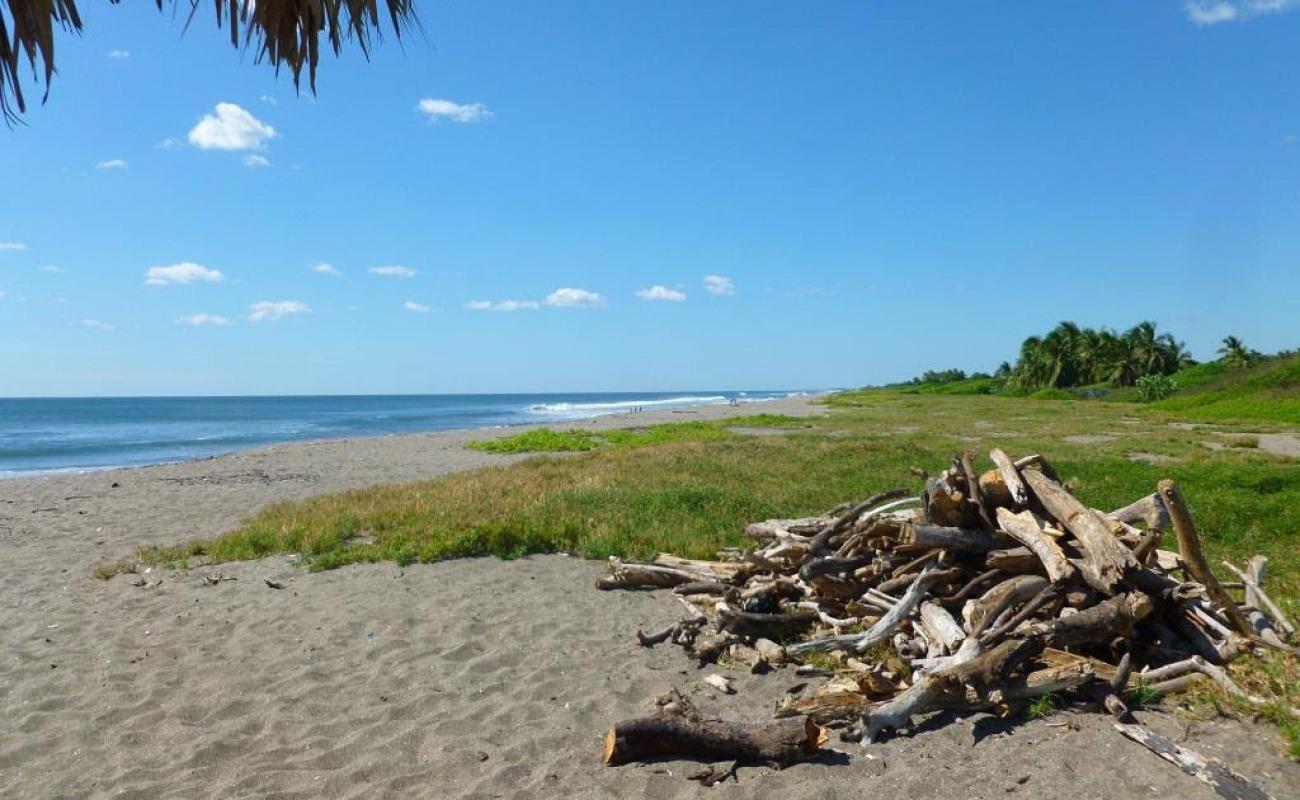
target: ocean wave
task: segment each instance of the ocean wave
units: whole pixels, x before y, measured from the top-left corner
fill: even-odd
[[[605,414],[638,407],[651,407],[713,405],[726,403],[729,399],[723,395],[708,395],[706,396],[686,396],[658,399],[634,399],[604,402],[568,402],[537,404],[526,407],[529,413],[543,415],[576,414],[580,415]]]

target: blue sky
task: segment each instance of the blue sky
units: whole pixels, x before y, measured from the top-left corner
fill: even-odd
[[[295,93],[290,78],[231,48],[204,4],[191,27],[144,4],[85,4],[86,35],[58,39],[59,71],[47,102],[0,136],[0,164],[10,189],[0,199],[0,395],[329,393],[817,388],[900,380],[927,368],[992,369],[1026,337],[1063,319],[1118,328],[1151,317],[1206,359],[1227,332],[1264,351],[1300,345],[1300,2],[1281,0],[1106,2],[592,3],[420,2],[426,38],[387,39],[371,58],[323,56],[317,95]]]

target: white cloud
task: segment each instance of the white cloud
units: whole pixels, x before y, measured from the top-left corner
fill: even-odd
[[[405,266],[395,265],[390,266],[385,266],[369,268],[368,272],[372,274],[390,277],[396,277],[409,278],[416,275],[416,270]]]
[[[274,321],[290,315],[306,314],[310,313],[310,307],[305,302],[291,301],[260,301],[250,305],[249,320],[254,321]]]
[[[645,289],[636,292],[637,296],[645,300],[654,301],[662,301],[681,302],[686,300],[686,293],[657,284]]]
[[[486,106],[480,103],[460,104],[445,99],[425,98],[419,101],[416,108],[420,113],[425,114],[431,124],[443,120],[448,120],[459,123],[474,123],[490,119],[494,116]]]
[[[183,324],[193,326],[229,326],[233,324],[228,318],[219,315],[204,313],[198,313],[180,317],[176,320],[177,324]]]
[[[1300,9],[1300,0],[1190,0],[1184,4],[1184,9],[1190,21],[1199,26],[1208,26],[1231,22],[1243,22],[1261,16],[1290,12]]]
[[[127,161],[117,158],[98,162],[96,166],[96,170],[125,170],[129,167]]]
[[[151,267],[146,274],[146,285],[155,285],[187,284],[195,282],[218,282],[223,281],[225,277],[220,271],[207,268],[193,262],[183,262],[175,265]]]
[[[56,265],[50,264],[39,267],[40,271],[42,272],[54,274],[62,274],[67,272],[67,270]]]
[[[249,168],[260,168],[269,167],[271,164],[270,160],[264,156],[259,154],[251,154],[243,157],[243,165]]]
[[[250,112],[236,104],[221,102],[215,106],[214,114],[204,115],[187,136],[189,143],[201,149],[212,149],[234,151],[262,149],[267,141],[278,135],[274,128],[254,117]]]
[[[427,305],[409,300],[404,302],[403,307],[406,310],[418,313],[428,313],[432,309]]]
[[[78,324],[83,327],[96,330],[107,331],[112,331],[116,329],[116,325],[95,319],[83,319]]]
[[[511,312],[522,310],[535,310],[541,306],[537,301],[527,300],[512,300],[508,299],[499,301],[476,300],[466,303],[464,307],[473,310]]]
[[[121,49],[112,49],[107,52],[107,56],[112,59],[125,59],[129,58],[131,54],[129,50]]]
[[[735,294],[735,289],[733,281],[727,277],[716,275],[709,275],[704,277],[704,284],[707,291],[712,294],[722,296],[731,295]]]
[[[259,101],[274,106],[278,106],[278,100],[275,96],[271,95],[264,94],[259,96]]]
[[[599,294],[579,288],[564,287],[556,290],[546,297],[545,303],[549,306],[558,307],[599,307],[604,305],[604,300]]]
[[[0,241],[0,251],[23,251],[27,250],[27,246],[24,242],[8,241]]]
[[[169,137],[167,137],[162,140],[156,146],[157,149],[174,149],[178,143],[176,139]]]
[[[320,263],[311,267],[311,270],[316,273],[338,277],[342,277],[343,273],[339,269],[328,263]]]

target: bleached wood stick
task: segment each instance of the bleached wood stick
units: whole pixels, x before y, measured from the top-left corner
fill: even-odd
[[[1126,723],[1115,723],[1116,730],[1178,767],[1187,774],[1209,785],[1218,794],[1226,800],[1272,800],[1271,796],[1252,784],[1243,777],[1233,771],[1224,763],[1207,757],[1183,747],[1143,725]]]
[[[921,621],[927,632],[927,638],[942,645],[949,653],[956,651],[961,642],[966,636],[965,632],[947,610],[937,603],[930,601],[922,602],[919,608]]]
[[[1158,491],[1168,509],[1179,547],[1180,556],[1192,578],[1205,586],[1210,599],[1226,614],[1233,627],[1240,633],[1249,637],[1254,635],[1254,629],[1224,589],[1220,585],[1206,562],[1193,521],[1176,483],[1169,479],[1162,479],[1158,485]]]
[[[838,648],[851,649],[861,653],[878,642],[887,639],[895,628],[914,611],[930,587],[930,580],[934,571],[932,566],[927,566],[917,577],[907,591],[891,609],[867,631],[861,634],[842,635],[816,638],[788,646],[786,652],[795,655]]]
[[[1046,510],[1074,534],[1085,553],[1087,567],[1081,571],[1088,584],[1108,595],[1114,595],[1127,574],[1141,568],[1129,549],[1119,542],[1098,513],[1085,507],[1059,484],[1040,472],[1025,469],[1022,475]]]
[[[998,448],[994,448],[988,453],[1000,473],[1014,504],[1019,507],[1027,505],[1029,501],[1029,495],[1028,488],[1023,481],[1015,465],[1005,452]]]
[[[1151,494],[1125,507],[1109,512],[1106,516],[1121,522],[1131,524],[1139,520],[1145,522],[1148,529],[1157,530],[1163,530],[1169,526],[1169,517],[1168,510],[1158,494]]]
[[[1243,572],[1227,561],[1223,561],[1224,566],[1237,575],[1246,588],[1248,596],[1248,604],[1252,594],[1256,603],[1252,604],[1270,616],[1276,626],[1282,629],[1288,637],[1295,635],[1296,629],[1281,610],[1268,596],[1257,582],[1248,574]]]
[[[1033,552],[1042,564],[1051,582],[1058,585],[1072,578],[1076,571],[1054,538],[1045,533],[1042,521],[1030,511],[1024,511],[1017,514],[1005,508],[997,508],[997,519],[1001,529]]]

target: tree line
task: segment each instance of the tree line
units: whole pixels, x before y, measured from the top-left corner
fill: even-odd
[[[1143,321],[1122,332],[1107,328],[1088,328],[1065,320],[1045,334],[1024,339],[1016,363],[1003,362],[994,374],[978,373],[968,374],[959,369],[930,370],[908,383],[945,383],[968,379],[1003,379],[1011,387],[1025,391],[1064,389],[1102,384],[1118,387],[1136,386],[1144,377],[1169,375],[1196,363],[1182,341],[1169,332],[1159,332],[1156,322]],[[1260,353],[1247,347],[1237,336],[1226,336],[1218,351],[1225,366],[1236,369],[1249,366],[1264,358]]]

